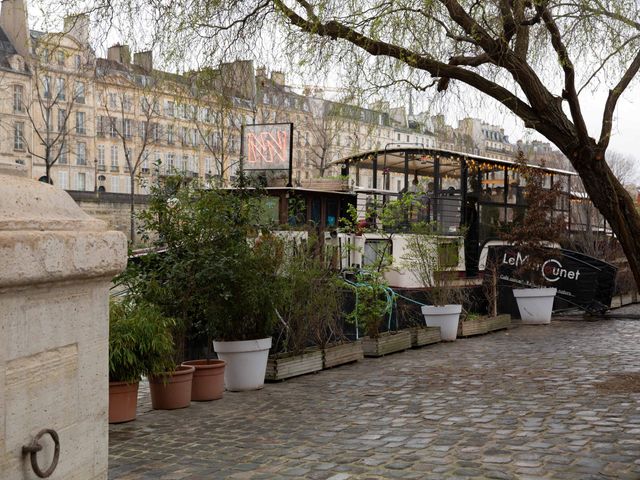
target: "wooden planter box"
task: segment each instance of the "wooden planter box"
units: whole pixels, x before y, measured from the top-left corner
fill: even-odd
[[[343,179],[323,178],[315,178],[302,181],[302,187],[318,190],[329,191],[348,191],[349,188],[348,181]]]
[[[323,369],[323,354],[321,350],[311,350],[299,355],[283,354],[271,355],[268,360],[265,379],[271,381],[276,381],[319,371]]]
[[[440,331],[440,327],[411,327],[409,330],[411,334],[411,347],[419,347],[424,346],[430,344],[437,343],[441,341]]]
[[[363,347],[361,339],[354,342],[346,342],[329,346],[322,350],[323,356],[323,369],[331,368],[336,366],[361,360],[364,358]]]
[[[381,334],[378,338],[374,339],[367,337],[363,337],[363,348],[365,357],[380,357],[392,353],[405,350],[411,348],[411,332],[408,330],[401,330],[397,332],[386,332]]]
[[[488,317],[487,322],[488,320],[488,331],[494,331],[503,329],[507,329],[511,324],[511,316],[508,314],[502,314],[495,317]]]
[[[495,317],[484,316],[471,320],[466,320],[460,323],[459,332],[459,337],[465,337],[489,333],[489,332],[507,328],[509,327],[511,320],[510,314],[503,314]]]

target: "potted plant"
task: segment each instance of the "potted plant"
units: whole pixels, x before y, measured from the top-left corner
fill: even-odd
[[[550,324],[554,299],[557,289],[546,280],[545,269],[555,266],[550,262],[558,253],[554,248],[564,239],[565,225],[563,216],[553,214],[561,195],[561,184],[557,182],[545,187],[546,175],[541,169],[532,168],[527,165],[525,155],[521,150],[518,154],[518,174],[525,180],[524,199],[527,207],[521,221],[512,223],[509,229],[503,235],[503,239],[508,241],[515,247],[509,259],[516,268],[516,273],[523,288],[513,289],[522,321],[529,324]]]
[[[344,331],[344,321],[343,314],[347,297],[347,293],[343,282],[336,281],[332,273],[331,282],[325,295],[333,300],[323,307],[330,306],[325,311],[324,320],[323,324],[316,334],[317,342],[322,349],[324,369],[332,368],[337,366],[362,360],[364,357],[362,339],[347,336]]]
[[[433,305],[426,305],[421,307],[427,327],[440,327],[442,341],[453,341],[457,338],[458,325],[462,307],[461,303],[456,302],[460,295],[460,290],[453,288],[453,269],[458,265],[459,238],[444,237],[437,234],[435,224],[417,225],[414,235],[408,236],[406,253],[403,259],[408,270],[412,272],[421,285],[429,290],[429,297]]]
[[[400,326],[409,330],[411,337],[411,347],[417,348],[432,344],[441,342],[441,335],[439,327],[430,327],[425,325],[424,317],[418,304],[424,302],[423,296],[425,292],[412,292],[414,293],[405,292],[403,296],[397,299],[396,304],[399,321]]]
[[[188,335],[203,325],[203,300],[206,296],[206,279],[204,274],[211,266],[212,251],[210,243],[205,241],[212,228],[207,219],[209,211],[216,206],[198,194],[197,184],[183,181],[180,177],[169,177],[165,183],[153,188],[149,208],[139,215],[142,238],[152,242],[156,249],[128,264],[127,269],[117,279],[117,283],[139,298],[143,298],[159,306],[163,312],[177,320],[172,332],[176,348],[175,360],[178,364],[183,358]],[[189,368],[178,368],[177,373],[186,372],[176,378],[187,380],[189,371],[193,369],[191,400],[199,401],[212,400],[221,397],[224,387],[223,376],[224,362],[212,359],[210,354],[203,360],[184,362]],[[152,378],[152,385],[167,384],[160,378]],[[153,386],[154,397],[167,388]],[[156,406],[163,402],[155,401]],[[170,376],[164,374],[165,380]]]
[[[136,416],[138,386],[140,378],[144,375],[150,376],[157,375],[174,367],[173,358],[174,347],[171,331],[175,324],[174,320],[163,315],[158,307],[142,301],[126,300],[122,302],[111,302],[109,316],[109,423],[119,423],[134,420]]]
[[[220,359],[226,361],[225,384],[227,390],[234,391],[255,390],[263,387],[269,351],[272,343],[271,337],[276,319],[276,309],[281,305],[282,291],[282,279],[279,273],[282,257],[282,242],[274,236],[266,234],[252,240],[245,238],[241,241],[228,244],[226,249],[221,252],[221,264],[217,272],[212,274],[211,288],[215,298],[209,308],[208,317],[212,320],[210,326],[214,337],[213,346]]]
[[[281,255],[277,240],[268,234],[268,229],[261,224],[262,198],[259,191],[241,188],[235,190],[221,189],[204,189],[195,181],[185,182],[178,178],[172,178],[154,190],[149,209],[142,216],[145,230],[153,234],[154,244],[162,251],[149,256],[146,261],[144,295],[155,299],[168,313],[173,314],[180,322],[178,343],[180,357],[184,359],[185,343],[189,337],[207,338],[207,346],[212,344],[220,360],[225,362],[224,380],[227,390],[244,390],[262,387],[266,366],[266,357],[270,346],[276,306],[280,295],[278,272]],[[211,353],[208,349],[205,361],[196,362],[197,367],[210,363]],[[247,365],[252,365],[253,373],[246,376]],[[247,358],[260,360],[257,366]],[[210,375],[205,378],[216,378],[220,375]]]
[[[323,352],[321,348],[326,342],[326,333],[335,323],[335,319],[339,316],[341,304],[341,293],[336,276],[321,256],[321,247],[315,234],[308,232],[307,236],[293,237],[285,245],[285,257],[281,273],[283,296],[281,306],[277,311],[279,319],[278,327],[274,336],[275,340],[267,366],[267,380],[281,380],[290,377],[318,371],[323,368]]]
[[[362,340],[364,356],[377,357],[411,348],[411,334],[408,330],[391,331],[391,317],[394,298],[381,273],[374,269],[363,271],[357,274],[354,282],[350,283],[355,293],[355,307],[347,316],[347,320],[356,326],[356,331],[363,330],[366,335]],[[388,322],[388,331],[381,332],[384,322]]]

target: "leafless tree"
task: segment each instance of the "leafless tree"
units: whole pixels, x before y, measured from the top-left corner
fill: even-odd
[[[625,155],[616,151],[610,151],[607,155],[607,162],[615,177],[624,185],[634,185],[638,180],[638,164],[636,159],[629,155]]]
[[[190,92],[191,98],[194,103],[189,116],[191,122],[195,127],[204,150],[213,160],[213,171],[205,171],[207,181],[213,180],[219,186],[223,185],[230,174],[239,166],[239,147],[241,127],[243,121],[241,99],[237,98],[229,89],[223,89],[220,76],[217,72],[209,69],[198,71],[194,76]]]
[[[73,85],[67,85],[67,76],[54,77],[46,66],[50,59],[35,58],[30,65],[32,73],[32,90],[26,93],[21,105],[14,105],[14,108],[23,109],[33,132],[33,141],[29,141],[28,137],[23,137],[27,152],[33,157],[42,160],[45,165],[45,175],[47,183],[53,183],[51,176],[51,170],[54,165],[67,157],[70,152],[69,144],[74,132],[78,134],[85,134],[87,127],[87,120],[83,113],[76,117],[76,123],[73,129],[70,120],[77,111],[76,105],[85,103],[86,83],[80,80],[75,81]],[[46,57],[52,54],[50,50]]]
[[[108,128],[110,132],[118,138],[123,148],[126,165],[126,171],[129,175],[130,221],[130,243],[135,244],[135,189],[136,179],[139,175],[141,166],[149,159],[150,148],[160,141],[161,132],[158,120],[160,113],[159,95],[152,89],[133,89],[103,94],[103,107],[107,114],[107,125],[102,125],[101,128]]]

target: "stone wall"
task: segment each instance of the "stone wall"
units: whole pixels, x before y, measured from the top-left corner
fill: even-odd
[[[36,479],[27,456],[22,454],[22,446],[30,443],[36,433],[43,429],[54,429],[60,438],[60,456],[58,465],[51,478],[70,480],[106,480],[108,451],[108,295],[112,277],[125,267],[127,245],[123,233],[109,230],[104,223],[85,215],[66,192],[46,184],[25,178],[5,175],[0,172],[0,477],[4,480]],[[47,435],[41,439],[43,450],[38,455],[38,463],[44,471],[50,463],[53,453],[53,441]]]
[[[84,212],[93,217],[104,221],[108,226],[111,229],[123,232],[130,241],[130,198],[129,194],[118,194],[120,193],[67,191]],[[149,195],[134,195],[134,208],[137,213],[143,210],[147,207]],[[140,239],[136,238],[136,243],[139,243]]]

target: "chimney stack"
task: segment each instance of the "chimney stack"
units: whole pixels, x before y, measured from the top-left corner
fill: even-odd
[[[131,58],[129,46],[117,44],[108,48],[108,52],[107,57],[110,60],[116,61],[123,64],[130,64]]]
[[[150,72],[153,70],[153,60],[152,51],[150,50],[148,51],[138,52],[134,54],[134,64],[142,67],[145,71]]]
[[[0,25],[18,54],[26,58],[30,55],[31,51],[30,44],[30,32],[28,26],[28,17],[26,5],[24,0],[2,0],[0,15]]]
[[[285,75],[283,72],[277,71],[273,71],[271,74],[271,80],[276,84],[281,86],[285,86]]]
[[[72,36],[82,44],[87,46],[89,43],[89,17],[86,13],[64,17],[64,32]]]

